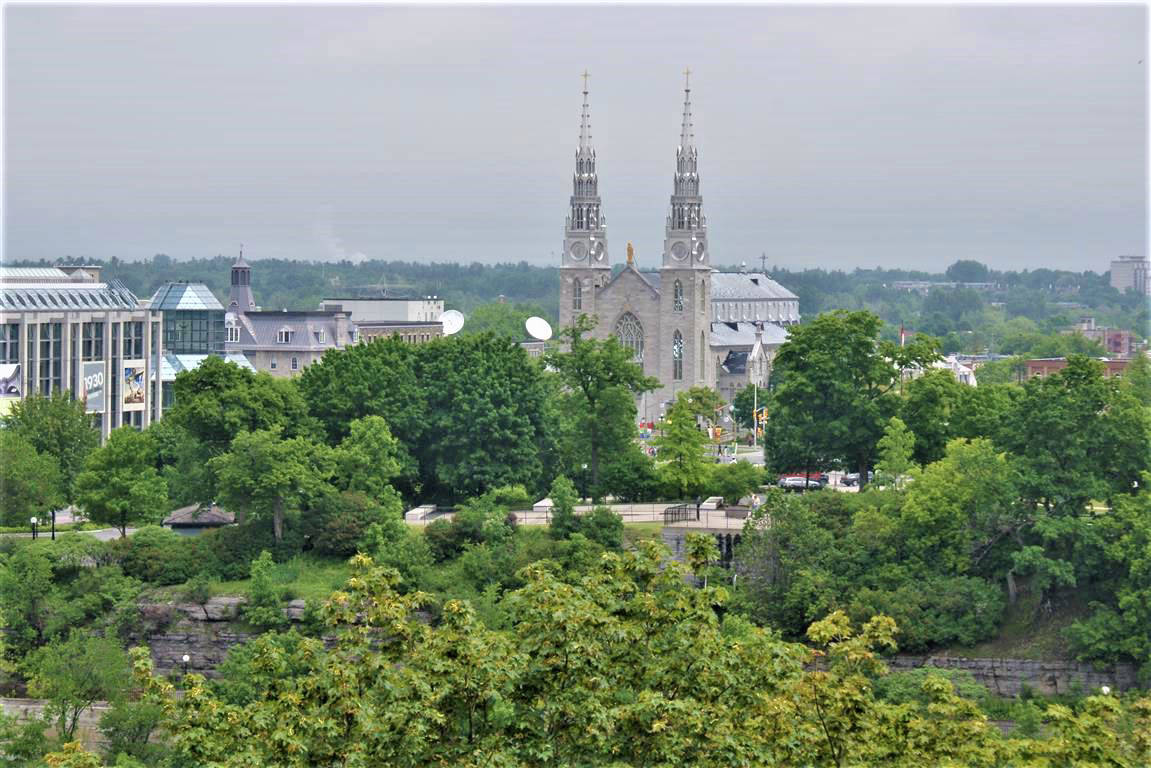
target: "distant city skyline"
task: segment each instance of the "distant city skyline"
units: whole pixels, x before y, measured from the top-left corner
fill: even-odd
[[[5,13],[4,259],[145,259],[162,252],[178,260],[235,254],[241,241],[249,258],[558,263],[578,132],[583,70],[590,71],[590,113],[612,261],[620,264],[631,240],[641,269],[658,266],[679,134],[684,67],[690,67],[701,184],[713,263],[786,267],[943,269],[958,259],[977,259],[995,269],[1054,268],[1104,272],[1119,254],[1147,254],[1147,8],[1140,6],[632,7],[600,6],[286,7],[9,6]]]

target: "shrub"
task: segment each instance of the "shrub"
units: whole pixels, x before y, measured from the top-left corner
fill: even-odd
[[[301,526],[290,526],[285,530],[283,541],[277,543],[274,538],[271,520],[253,520],[237,526],[229,526],[206,533],[199,537],[206,568],[225,580],[239,580],[247,577],[253,560],[263,551],[270,551],[275,562],[286,562],[302,551],[303,537]]]
[[[662,484],[657,474],[654,461],[644,453],[639,446],[631,446],[617,457],[603,464],[600,473],[600,489],[603,494],[614,496],[619,502],[636,502],[649,501],[659,498],[662,491]]]
[[[935,576],[907,582],[894,589],[860,589],[851,602],[849,613],[856,621],[878,614],[890,615],[901,629],[897,639],[901,650],[918,653],[937,646],[951,644],[972,645],[994,636],[1006,604],[1000,588],[975,577],[951,577]]]
[[[624,525],[622,517],[605,506],[596,506],[592,512],[578,519],[580,524],[579,529],[589,539],[598,543],[606,549],[619,550],[622,546]]]
[[[449,520],[440,518],[427,525],[424,530],[424,536],[433,558],[437,562],[444,562],[457,556],[463,550],[464,538],[462,529]]]
[[[272,572],[274,565],[271,553],[265,550],[251,564],[250,570],[251,580],[248,592],[248,601],[244,607],[244,618],[253,625],[265,629],[277,629],[286,626],[288,621],[281,608],[280,599],[280,589],[275,585]]]
[[[190,579],[204,568],[204,562],[198,550],[197,542],[190,538],[179,535],[168,529],[157,526],[141,527],[132,537],[115,540],[112,546],[120,553],[120,563],[124,573],[147,583],[161,585],[180,584]]]
[[[364,535],[369,526],[380,521],[385,515],[384,508],[361,492],[328,493],[320,499],[306,519],[303,528],[313,550],[317,553],[345,558],[358,552]]]

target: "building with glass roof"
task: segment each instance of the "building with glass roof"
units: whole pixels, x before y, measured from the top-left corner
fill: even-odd
[[[151,298],[150,309],[154,312],[161,312],[163,317],[163,350],[169,354],[192,355],[212,355],[223,356],[225,349],[225,311],[223,306],[203,283],[169,282],[159,288]]]
[[[118,281],[102,282],[98,265],[24,268],[0,267],[0,414],[6,413],[15,401],[31,395],[68,391],[82,401],[104,438],[116,427],[131,425],[141,429],[161,416],[162,409],[152,375],[160,366],[162,311],[150,313],[127,287]]]

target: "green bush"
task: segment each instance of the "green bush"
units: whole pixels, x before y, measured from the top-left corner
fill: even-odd
[[[579,530],[589,539],[598,543],[606,549],[619,550],[622,546],[624,526],[622,517],[605,506],[597,506],[590,512],[579,519]]]
[[[900,649],[909,652],[922,652],[934,646],[954,644],[972,645],[994,636],[1005,607],[1005,600],[1000,588],[976,577],[932,576],[907,582],[894,589],[863,588],[857,592],[851,602],[849,612],[854,620],[863,621],[868,617],[879,614],[891,615],[900,629],[897,639]]]
[[[357,492],[328,493],[321,498],[304,520],[303,529],[312,550],[319,554],[346,558],[358,552],[365,533],[370,525],[380,522],[385,513],[383,507],[363,493]]]
[[[949,681],[959,696],[974,701],[982,701],[990,694],[986,687],[976,682],[971,672],[967,670],[924,667],[916,669],[896,672],[880,677],[873,682],[876,697],[894,704],[915,703],[928,705],[932,698],[923,692],[923,684],[929,676],[943,677]]]
[[[286,528],[282,542],[275,542],[271,520],[256,520],[235,526],[229,526],[205,533],[200,538],[206,567],[223,580],[240,580],[248,577],[251,564],[262,551],[269,550],[275,562],[286,562],[302,551],[303,539],[302,526],[290,526]]]
[[[184,583],[202,570],[205,564],[196,541],[159,526],[144,526],[131,536],[113,541],[113,548],[119,553],[121,567],[126,574],[149,584],[167,585]]]
[[[253,625],[265,629],[278,629],[287,625],[288,621],[282,610],[280,594],[281,588],[276,585],[272,572],[274,565],[271,553],[265,550],[251,563],[250,572],[251,580],[247,594],[248,601],[244,607],[244,618]]]

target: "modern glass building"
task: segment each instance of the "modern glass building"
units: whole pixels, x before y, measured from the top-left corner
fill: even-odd
[[[213,355],[223,356],[225,349],[225,311],[222,305],[205,285],[200,283],[169,282],[159,288],[153,296],[150,305],[152,312],[163,312],[162,344],[164,352],[171,354]]]

